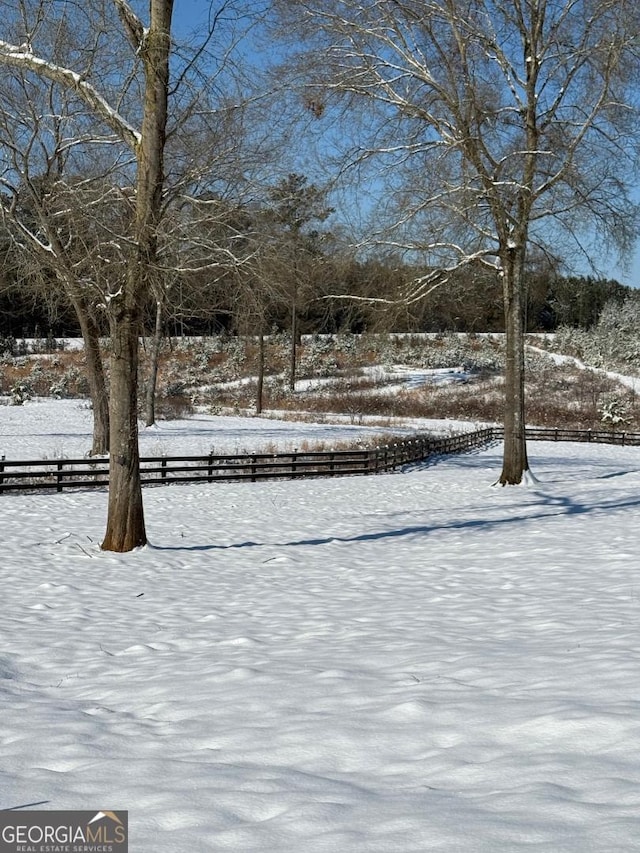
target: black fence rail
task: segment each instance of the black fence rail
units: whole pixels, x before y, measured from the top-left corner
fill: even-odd
[[[204,483],[231,481],[245,481],[256,482],[260,480],[363,475],[386,472],[439,455],[463,452],[503,439],[503,428],[491,427],[470,432],[438,437],[427,434],[419,434],[372,449],[329,451],[293,451],[285,453],[265,454],[142,457],[140,461],[142,485],[165,485],[179,483]],[[104,488],[109,483],[109,464],[107,458],[90,457],[81,459],[27,460],[16,461],[0,458],[0,496],[6,492]],[[528,429],[526,433],[529,440],[571,441],[640,446],[640,433],[555,429]]]
[[[461,452],[485,444],[493,439],[493,429],[486,429],[473,432],[443,437],[436,437],[421,434],[376,448],[333,451],[295,451],[271,454],[218,455],[142,457],[140,461],[142,485],[160,485],[180,483],[243,481],[254,482],[265,479],[287,479],[362,475],[390,471],[437,454]],[[109,458],[93,458],[19,461],[0,459],[0,494],[13,491],[32,491],[99,488],[109,486]]]
[[[526,427],[526,440],[562,441],[567,442],[592,443],[625,446],[640,446],[640,433],[620,431],[588,430],[557,428],[538,428]],[[494,440],[502,440],[504,436],[504,428],[495,426],[492,430]]]
[[[624,446],[640,446],[640,433],[619,431],[581,430],[559,429],[542,429],[526,428],[526,438],[532,440],[561,441],[606,444]],[[500,437],[504,434],[502,430]]]

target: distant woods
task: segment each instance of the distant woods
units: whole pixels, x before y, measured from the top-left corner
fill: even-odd
[[[299,334],[378,331],[419,332],[500,332],[504,330],[501,282],[484,269],[461,271],[419,303],[412,305],[390,304],[403,284],[419,277],[421,271],[385,260],[357,261],[317,250],[312,257],[297,257],[298,266],[308,263],[307,282],[313,275],[313,288],[298,305]],[[290,325],[290,303],[284,296],[267,300],[253,329],[239,283],[231,276],[203,274],[209,281],[194,284],[192,274],[173,286],[173,303],[167,307],[163,321],[164,335],[174,337],[209,334],[241,334],[288,330]],[[621,304],[637,292],[617,281],[583,276],[566,277],[538,272],[527,278],[526,330],[531,331],[555,331],[558,327],[593,328],[608,303]],[[76,315],[58,288],[52,287],[41,291],[25,288],[19,264],[12,263],[12,252],[6,248],[0,270],[0,338],[79,337],[80,333]],[[155,318],[152,304],[146,314],[146,332],[152,334]],[[366,301],[373,296],[389,299],[388,303]],[[346,294],[362,298],[354,300],[336,297]],[[105,322],[104,335],[109,333]]]

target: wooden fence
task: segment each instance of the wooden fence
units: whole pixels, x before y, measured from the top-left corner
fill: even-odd
[[[621,431],[577,430],[550,428],[527,428],[526,433],[527,440],[562,441],[588,443],[608,444],[624,446],[640,446],[640,433],[633,433]],[[495,430],[496,438],[503,438],[503,429]]]
[[[372,449],[317,452],[292,451],[287,453],[263,454],[141,457],[141,477],[143,485],[165,485],[179,483],[205,483],[243,480],[253,482],[266,479],[287,479],[375,474],[389,471],[439,455],[463,452],[503,438],[503,428],[491,428],[442,437],[420,434]],[[0,459],[0,494],[15,491],[34,491],[99,488],[108,486],[108,458],[89,457],[80,459],[35,460],[19,461]],[[628,445],[640,445],[640,434],[636,433],[550,429],[527,429],[527,438],[531,440],[571,441]]]
[[[214,482],[270,479],[343,476],[379,473],[392,470],[413,462],[419,462],[433,455],[460,452],[485,444],[493,439],[493,428],[444,437],[418,434],[409,438],[371,449],[318,452],[295,451],[284,453],[266,454],[142,457],[140,461],[142,485],[160,485],[180,483]],[[108,458],[91,458],[32,461],[0,459],[0,493],[24,490],[52,490],[60,492],[70,488],[96,488],[108,486]]]

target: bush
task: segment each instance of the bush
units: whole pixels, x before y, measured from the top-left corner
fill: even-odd
[[[184,395],[171,395],[159,398],[156,404],[156,415],[159,419],[168,420],[174,420],[187,418],[194,413],[194,407],[190,398]]]
[[[14,384],[10,390],[10,399],[11,405],[18,406],[22,405],[33,398],[33,390],[28,382],[18,382]]]
[[[0,336],[0,355],[7,355],[11,357],[17,355],[17,343],[14,337],[11,336],[5,337]]]

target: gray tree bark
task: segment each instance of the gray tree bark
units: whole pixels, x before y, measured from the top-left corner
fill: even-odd
[[[108,393],[103,365],[100,341],[99,329],[83,299],[73,292],[69,294],[79,323],[84,344],[85,370],[93,412],[93,431],[91,456],[97,456],[106,455],[109,451],[109,425],[110,421]]]
[[[256,414],[261,414],[263,409],[264,380],[265,366],[265,337],[262,329],[259,334],[258,370],[256,394]]]
[[[136,253],[131,259],[122,294],[113,300],[111,320],[112,351],[110,397],[111,424],[110,443],[110,484],[106,533],[101,546],[103,550],[125,552],[147,543],[140,477],[137,416],[138,388],[137,381],[139,336],[141,331],[141,309],[149,287],[157,256],[157,228],[161,210],[161,201],[164,178],[163,166],[168,102],[170,39],[173,0],[150,0],[150,26],[146,33],[133,29],[130,34],[133,39],[139,39],[138,51],[144,65],[145,89],[141,138],[136,148],[137,165],[136,200]]]
[[[145,392],[145,426],[152,426],[156,421],[156,415],[155,406],[157,381],[159,365],[159,358],[162,341],[162,321],[163,307],[160,299],[156,299],[156,309],[154,330],[149,353],[149,372]]]
[[[524,308],[523,304],[525,247],[521,246],[520,250],[506,250],[503,265],[503,282],[505,325],[505,388],[503,468],[498,482],[502,485],[515,485],[521,483],[524,475],[529,469],[526,441],[524,335]]]
[[[289,376],[289,390],[293,393],[295,391],[297,360],[298,327],[297,306],[297,302],[294,294],[291,306],[291,332],[290,353]]]

